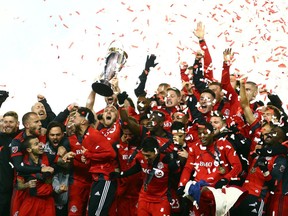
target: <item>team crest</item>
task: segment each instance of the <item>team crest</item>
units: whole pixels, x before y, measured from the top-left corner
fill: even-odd
[[[70,210],[71,212],[76,213],[78,210],[76,206],[74,205],[73,205]]]
[[[12,153],[16,153],[18,150],[18,146],[13,146],[12,149]]]

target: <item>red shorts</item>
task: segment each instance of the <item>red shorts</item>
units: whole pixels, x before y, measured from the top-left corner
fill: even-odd
[[[55,209],[55,205],[53,196],[52,195],[50,196],[41,197],[35,196],[27,196],[23,202],[20,208],[18,216],[32,216],[47,215],[51,216],[56,215]]]
[[[119,215],[136,216],[137,216],[138,202],[138,197],[134,198],[118,197],[117,200],[117,214]]]
[[[288,195],[276,194],[272,194],[274,195],[270,195],[268,199],[266,204],[267,208],[266,215],[283,215],[287,214],[288,210]]]
[[[24,200],[28,195],[28,192],[25,190],[18,190],[14,189],[13,192],[11,202],[11,215],[18,215],[19,209],[20,211],[20,206],[21,206]]]
[[[171,206],[168,200],[169,199],[165,199],[160,202],[150,202],[144,201],[139,200],[138,205],[138,210],[137,212],[139,216],[152,216],[150,215],[157,216],[170,215],[171,213]]]
[[[84,183],[77,181],[74,180],[74,183],[70,185],[69,186],[68,193],[69,195],[68,200],[69,198],[68,205],[68,216],[81,216],[86,215],[88,200],[89,200],[90,190],[91,184]]]

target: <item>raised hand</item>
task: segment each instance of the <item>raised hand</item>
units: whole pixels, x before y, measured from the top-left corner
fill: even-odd
[[[125,101],[128,97],[128,95],[126,91],[125,91],[121,93],[120,93],[117,95],[118,103],[120,106],[124,104]]]
[[[2,90],[0,90],[0,108],[1,106],[9,96],[9,92]]]
[[[194,34],[199,40],[203,40],[204,39],[205,31],[205,26],[201,23],[203,22],[198,22],[197,24],[197,28],[195,29],[193,33],[194,33]]]
[[[155,63],[156,57],[154,54],[149,55],[151,56],[147,55],[147,57],[145,65],[145,69],[146,71],[150,71],[150,68],[153,67],[153,68],[157,65],[159,64],[157,63]]]
[[[225,49],[223,52],[223,61],[226,63],[232,63],[234,57],[234,53],[232,52],[232,48],[227,48],[229,49]]]

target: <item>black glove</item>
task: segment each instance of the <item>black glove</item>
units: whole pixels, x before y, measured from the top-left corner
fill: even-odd
[[[287,147],[281,144],[275,144],[275,145],[259,149],[256,149],[256,153],[261,156],[273,156],[281,154],[287,154]]]
[[[120,93],[117,95],[118,103],[120,106],[124,104],[124,102],[128,97],[128,95],[126,91],[125,91],[121,93]]]
[[[153,68],[159,63],[155,63],[156,56],[153,54],[152,55],[151,53],[150,58],[148,54],[147,57],[145,65],[145,69],[146,71],[150,71],[150,67],[154,67]]]
[[[268,162],[265,157],[261,157],[257,160],[257,164],[259,168],[260,168],[263,173],[267,172],[268,170]]]
[[[268,105],[272,105],[276,107],[281,109],[283,103],[282,102],[278,95],[272,94],[268,94],[268,99],[269,97],[270,102],[268,102]]]
[[[9,96],[9,92],[2,90],[0,90],[0,108],[1,106]]]
[[[184,195],[184,191],[185,187],[184,186],[180,186],[180,188],[179,186],[176,192],[179,197],[182,197]]]
[[[220,179],[215,185],[215,188],[218,189],[218,188],[222,188],[223,186],[228,184],[229,180],[225,178]]]

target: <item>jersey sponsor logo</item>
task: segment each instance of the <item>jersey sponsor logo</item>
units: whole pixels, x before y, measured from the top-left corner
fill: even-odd
[[[100,192],[98,190],[95,194],[95,196],[100,196]]]
[[[12,153],[16,153],[18,150],[18,146],[13,146],[12,149]]]
[[[152,169],[155,171],[154,176],[158,178],[162,178],[164,176],[164,172],[162,170],[155,168]],[[146,168],[142,168],[142,171],[147,174],[148,174],[152,171],[151,170]]]
[[[208,167],[212,167],[212,164],[214,163],[210,162],[206,162],[200,161],[199,164],[199,166]]]
[[[146,168],[142,168],[142,171],[145,173],[149,174],[151,170]]]
[[[172,125],[173,124],[169,121],[165,121],[164,123],[164,127],[171,127]]]

